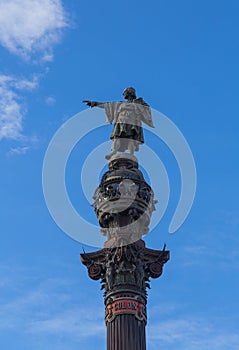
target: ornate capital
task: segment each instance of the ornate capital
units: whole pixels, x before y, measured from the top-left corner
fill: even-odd
[[[152,250],[145,247],[144,241],[141,240],[129,245],[113,248],[105,248],[97,252],[85,254],[81,254],[81,260],[83,264],[87,266],[89,277],[95,280],[101,279],[102,287],[105,292],[105,296],[107,297],[109,293],[121,290],[130,290],[141,295],[146,296],[146,289],[150,287],[150,278],[157,278],[161,276],[164,264],[169,260],[169,251]]]

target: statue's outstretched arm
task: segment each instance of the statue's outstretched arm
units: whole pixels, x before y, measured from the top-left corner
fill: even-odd
[[[99,102],[87,100],[83,100],[82,102],[87,104],[86,105],[92,108],[95,107],[103,108],[105,107],[103,102]]]

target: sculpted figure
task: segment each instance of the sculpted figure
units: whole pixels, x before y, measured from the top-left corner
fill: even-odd
[[[114,281],[114,275],[115,271],[114,262],[112,261],[108,261],[106,264],[106,279],[107,285],[109,290],[112,290]]]
[[[82,101],[91,107],[97,107],[105,109],[107,122],[111,123],[114,122],[114,127],[110,137],[112,140],[112,153],[106,156],[106,159],[110,159],[110,157],[118,152],[123,152],[127,149],[132,156],[139,149],[139,145],[144,143],[144,139],[142,125],[143,122],[152,127],[154,127],[152,120],[150,107],[141,97],[136,99],[136,91],[132,86],[124,89],[123,95],[126,101],[114,102],[99,102],[86,100]]]

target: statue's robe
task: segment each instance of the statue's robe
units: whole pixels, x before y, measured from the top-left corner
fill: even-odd
[[[114,127],[112,133],[110,137],[113,140],[118,139],[122,139],[122,142],[120,142],[120,147],[119,151],[124,151],[127,149],[128,145],[127,139],[134,140],[135,142],[135,149],[137,152],[140,144],[144,143],[144,139],[142,125],[142,121],[148,125],[154,128],[152,121],[151,112],[150,108],[146,102],[142,98],[138,98],[129,103],[128,101],[122,102],[110,102],[104,103],[104,108],[106,112],[106,116],[107,122],[111,123],[114,122]]]

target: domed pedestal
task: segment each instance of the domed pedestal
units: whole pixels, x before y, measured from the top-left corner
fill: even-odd
[[[140,239],[144,234],[148,233],[150,220],[152,213],[155,209],[155,203],[153,190],[145,180],[143,174],[138,168],[138,162],[136,157],[126,154],[116,155],[110,159],[108,166],[109,170],[103,175],[99,186],[96,190],[93,197],[94,201],[93,205],[100,225],[102,234],[108,238],[107,246],[126,244],[132,243]]]

